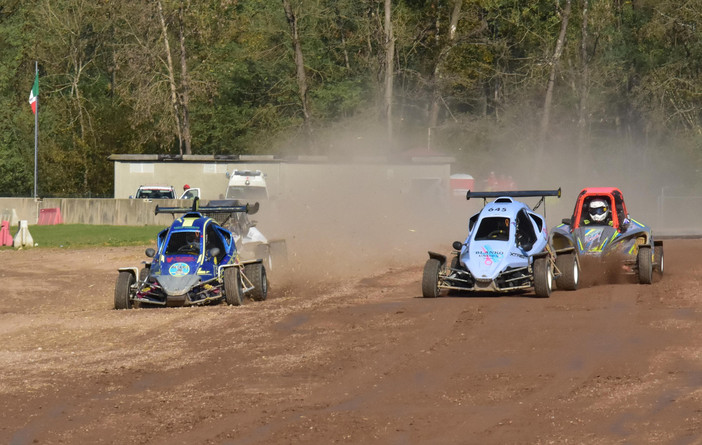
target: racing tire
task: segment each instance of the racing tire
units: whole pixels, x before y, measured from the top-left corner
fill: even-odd
[[[143,267],[139,272],[139,282],[143,282],[147,280],[149,276],[150,272],[150,267]]]
[[[240,276],[240,272],[238,267],[230,267],[223,270],[223,281],[225,296],[225,301],[230,305],[235,306],[239,306],[243,304],[243,291]]]
[[[655,262],[654,269],[658,274],[662,275],[664,272],[664,256],[663,245],[659,245],[654,247],[654,258]]]
[[[534,291],[537,297],[542,298],[547,298],[551,295],[553,283],[553,273],[549,258],[546,256],[537,258],[533,262],[534,284]]]
[[[249,294],[250,298],[255,301],[262,301],[266,300],[268,291],[268,281],[265,266],[261,263],[253,263],[244,265],[244,273],[251,282],[254,287]]]
[[[114,306],[116,310],[125,309],[129,309],[133,306],[131,300],[132,287],[135,282],[135,277],[131,272],[125,271],[120,271],[116,282],[114,296]]]
[[[459,256],[454,256],[451,261],[450,268],[453,269],[460,269],[460,263]]]
[[[430,258],[425,264],[422,281],[422,294],[424,298],[435,298],[440,295],[439,280],[439,274],[441,267],[441,262],[434,258]]]
[[[556,259],[556,266],[561,273],[559,277],[555,279],[556,283],[558,289],[567,290],[577,290],[579,283],[579,269],[575,252],[573,252],[566,254],[558,255]]]
[[[653,270],[652,265],[652,257],[651,250],[650,246],[643,245],[639,247],[637,255],[637,259],[638,279],[640,284],[652,284],[652,274]]]

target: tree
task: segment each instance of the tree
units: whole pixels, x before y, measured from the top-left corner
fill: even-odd
[[[550,62],[550,72],[545,95],[541,122],[539,136],[538,160],[542,162],[544,155],[544,148],[546,136],[549,130],[550,118],[554,86],[559,65],[566,39],[566,32],[571,11],[571,0],[565,0],[565,8],[560,12],[561,18],[561,25],[553,56]]]
[[[93,185],[103,183],[104,170],[92,161],[104,153],[97,134],[95,117],[100,113],[98,104],[92,97],[92,90],[102,84],[103,78],[99,66],[104,55],[109,23],[105,20],[106,12],[104,4],[83,0],[65,0],[59,3],[43,0],[37,9],[38,21],[42,25],[37,31],[38,37],[46,41],[39,49],[38,58],[45,71],[54,75],[45,77],[44,97],[52,101],[45,100],[43,109],[51,120],[44,120],[45,125],[40,132],[40,156],[45,162],[40,168],[41,177],[51,185],[56,186],[65,193],[89,194]],[[59,116],[67,116],[60,125],[52,126]],[[52,137],[41,138],[41,134],[53,134]],[[57,170],[57,162],[64,164]]]
[[[394,76],[394,64],[395,38],[393,33],[391,0],[384,0],[384,20],[385,42],[385,76],[384,107],[384,115],[386,120],[388,141],[392,144],[393,138],[393,114],[392,110],[393,102]]]
[[[166,58],[166,65],[170,94],[171,105],[173,110],[174,126],[177,135],[179,152],[183,154],[184,139],[183,132],[183,126],[181,123],[181,112],[179,108],[179,104],[175,74],[169,40],[168,27],[165,20],[161,1],[157,0],[156,4],[157,8],[158,16],[161,28]],[[186,149],[186,155],[190,153]],[[180,34],[182,35],[182,30]],[[189,150],[189,142],[188,147]]]
[[[582,165],[584,161],[584,153],[587,143],[588,112],[587,108],[589,84],[589,67],[588,38],[588,14],[589,0],[582,0],[581,44],[580,47],[580,67],[581,73],[579,85],[578,125],[578,165]]]
[[[0,46],[3,50],[0,54],[0,196],[31,196],[33,185],[33,157],[34,149],[33,140],[34,120],[31,109],[25,108],[26,100],[20,99],[18,92],[29,91],[33,77],[34,63],[22,56],[33,46],[32,36],[25,35],[24,28],[26,17],[32,5],[17,0],[6,2],[0,5]]]
[[[311,144],[311,129],[310,116],[308,102],[308,90],[307,77],[305,71],[304,59],[299,35],[297,18],[291,7],[290,0],[282,0],[283,6],[288,24],[290,28],[290,36],[292,43],[294,54],[294,58],[296,70],[296,76],[303,116],[304,128]]]

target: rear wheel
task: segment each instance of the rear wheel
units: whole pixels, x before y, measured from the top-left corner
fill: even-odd
[[[439,260],[431,258],[425,263],[422,282],[422,293],[424,298],[434,298],[438,297],[440,293],[439,285],[439,275],[441,264]]]
[[[238,306],[243,303],[243,296],[242,298],[243,291],[240,278],[240,272],[238,267],[230,267],[223,270],[223,282],[226,302],[230,305]]]
[[[664,256],[663,245],[659,245],[654,247],[654,251],[655,269],[658,273],[662,275],[664,271]]]
[[[639,246],[637,257],[637,263],[639,283],[642,284],[652,284],[652,261],[651,250],[650,246],[645,246]]]
[[[534,291],[537,297],[547,298],[551,295],[553,280],[553,274],[549,258],[546,255],[546,257],[535,258],[533,265],[534,279]]]
[[[133,274],[127,271],[120,271],[116,283],[114,295],[114,305],[115,309],[128,309],[132,307],[131,300],[132,286],[135,282],[135,278]]]
[[[575,251],[567,254],[558,255],[556,259],[556,266],[561,273],[561,274],[556,280],[556,284],[559,289],[568,290],[576,290],[579,283],[579,271]]]
[[[262,263],[253,263],[244,265],[244,273],[251,282],[254,287],[249,294],[252,300],[257,301],[262,301],[267,298],[268,284],[266,270]]]

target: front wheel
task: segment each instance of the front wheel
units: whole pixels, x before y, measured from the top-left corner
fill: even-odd
[[[430,258],[425,264],[422,282],[422,293],[424,298],[434,298],[438,297],[440,293],[439,282],[439,274],[441,267],[440,261],[434,258]]]
[[[230,305],[239,306],[243,303],[243,291],[240,278],[240,272],[238,267],[230,267],[223,270],[223,282],[226,302]]]
[[[267,298],[268,284],[266,270],[262,263],[253,263],[244,265],[244,274],[251,282],[254,287],[249,294],[252,300],[257,301],[262,301]]]
[[[663,245],[659,245],[654,247],[654,258],[655,262],[654,266],[656,271],[661,275],[663,274],[664,270],[664,258]]]
[[[533,263],[534,281],[534,291],[537,297],[544,298],[550,297],[553,281],[553,274],[549,258],[546,256],[544,257],[536,258]]]
[[[561,273],[561,274],[556,280],[556,284],[559,289],[568,290],[576,290],[579,283],[579,271],[575,251],[568,254],[558,255],[556,259],[556,266]]]
[[[147,280],[150,274],[150,265],[143,267],[139,272],[139,282],[143,282]]]
[[[115,309],[127,309],[131,308],[132,304],[131,298],[132,294],[132,287],[135,282],[135,277],[131,272],[125,271],[120,271],[116,283],[114,295],[114,305]]]
[[[638,275],[640,285],[641,284],[652,284],[652,259],[651,250],[650,246],[645,246],[639,246],[637,257]]]

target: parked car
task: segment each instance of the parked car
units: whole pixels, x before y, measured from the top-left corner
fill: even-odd
[[[134,196],[135,199],[146,199],[150,200],[155,199],[176,199],[176,194],[174,186],[154,185],[141,185],[138,189]]]

